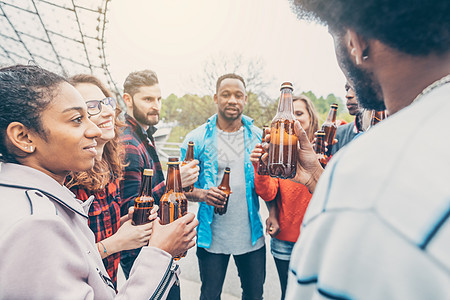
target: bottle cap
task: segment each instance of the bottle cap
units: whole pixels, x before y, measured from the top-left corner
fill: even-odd
[[[338,108],[338,104],[334,103],[329,106],[332,108]]]
[[[188,145],[194,145],[194,142],[192,141],[190,141],[189,140]]]
[[[168,160],[167,164],[169,165],[173,165],[180,164],[179,159],[178,157],[169,157]]]
[[[230,168],[228,167],[227,167],[224,169],[226,170],[224,171],[229,173],[230,172]]]
[[[318,130],[316,133],[317,136],[321,135],[325,135],[325,132],[322,130]]]
[[[289,89],[293,90],[293,87],[291,82],[283,82],[280,89],[281,90],[285,88],[289,88]]]
[[[143,175],[148,176],[153,176],[153,170],[151,169],[144,169],[143,174]]]

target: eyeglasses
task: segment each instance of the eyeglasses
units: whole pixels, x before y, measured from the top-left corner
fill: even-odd
[[[99,114],[102,110],[102,104],[107,105],[108,105],[115,110],[117,106],[117,103],[115,98],[111,97],[107,97],[101,100],[92,100],[86,101],[87,109],[89,116],[93,116]]]

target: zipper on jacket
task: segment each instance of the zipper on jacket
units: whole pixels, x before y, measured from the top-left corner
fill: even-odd
[[[178,270],[179,266],[177,263],[173,263],[173,258],[171,258],[169,265],[160,283],[154,293],[150,299],[151,300],[157,300],[161,299],[168,287],[170,282],[174,275],[175,277],[176,275],[176,271]],[[176,279],[176,284],[178,284],[179,280],[177,276]]]
[[[113,282],[109,277],[104,275],[100,270],[101,269],[97,268],[96,269],[99,275],[102,279],[105,284],[109,287],[111,288],[117,293],[116,289]]]

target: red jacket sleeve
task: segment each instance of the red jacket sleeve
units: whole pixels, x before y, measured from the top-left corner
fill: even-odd
[[[255,176],[254,182],[255,184],[255,190],[258,195],[265,201],[270,201],[274,200],[278,190],[279,186],[279,179],[270,177],[271,176],[265,175],[258,175],[256,170],[257,168],[254,164]]]

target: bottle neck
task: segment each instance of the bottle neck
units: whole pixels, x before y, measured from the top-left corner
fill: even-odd
[[[293,109],[292,90],[289,88],[283,88],[281,91],[280,102],[279,100],[278,108],[278,112],[288,113],[293,114]]]
[[[144,175],[143,178],[140,191],[139,196],[151,196],[152,194],[152,176]]]
[[[315,146],[314,144],[314,149],[317,154],[325,154],[325,146],[324,137],[322,136],[317,136],[316,139]]]
[[[266,135],[266,130],[268,127],[267,126],[263,126],[262,141],[263,143],[264,141],[264,139]]]
[[[331,108],[327,117],[327,122],[334,122],[336,121],[337,109],[333,107],[334,108]]]
[[[177,164],[173,165],[168,165],[168,169],[166,185],[166,192],[171,191],[177,193],[183,192],[182,191],[181,177],[180,173],[179,166],[180,165]]]
[[[185,157],[184,161],[191,161],[195,158],[194,157],[193,145],[188,145],[187,151]]]
[[[225,172],[221,182],[219,186],[225,187],[229,188],[229,174],[230,176],[229,172]]]

